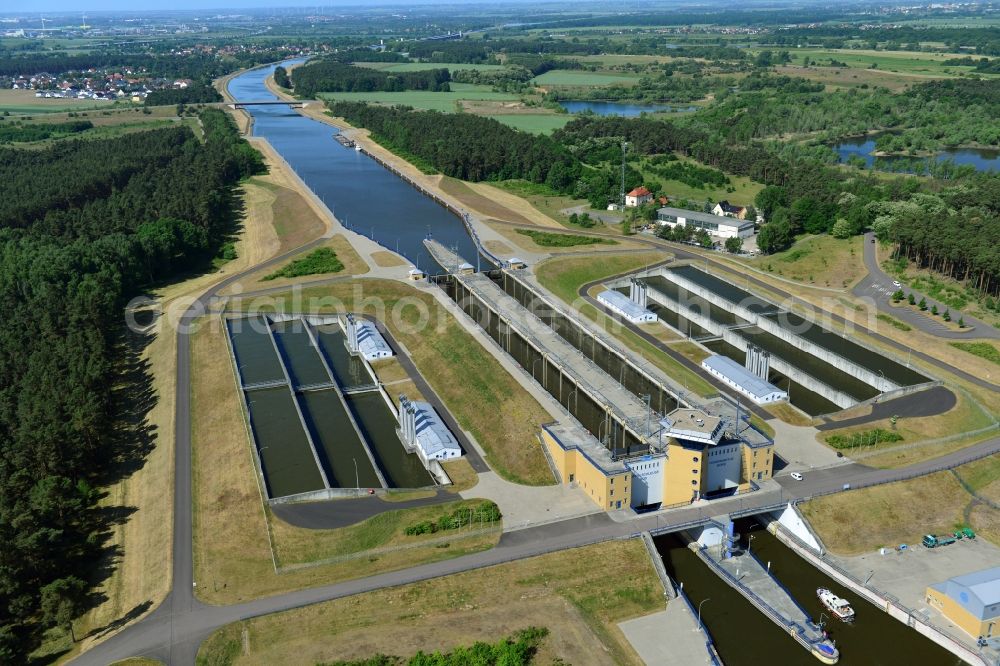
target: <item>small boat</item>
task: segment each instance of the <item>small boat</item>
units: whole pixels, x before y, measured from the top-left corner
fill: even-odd
[[[848,601],[836,595],[831,591],[825,588],[817,588],[817,595],[823,605],[834,615],[843,621],[848,622],[853,621],[855,613]]]
[[[361,152],[363,150],[361,145],[360,145],[356,143],[355,142],[354,147],[357,152]]]

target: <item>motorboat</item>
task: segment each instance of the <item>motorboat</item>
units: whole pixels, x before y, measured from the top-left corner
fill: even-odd
[[[817,588],[817,595],[822,604],[835,616],[843,621],[848,622],[853,621],[855,614],[853,609],[848,601],[836,595],[828,589],[824,588]]]

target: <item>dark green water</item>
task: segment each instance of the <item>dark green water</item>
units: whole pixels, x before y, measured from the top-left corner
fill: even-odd
[[[384,475],[388,484],[392,487],[401,488],[415,488],[433,485],[434,481],[416,454],[407,453],[396,433],[397,421],[379,392],[372,391],[345,396],[346,400]]]
[[[748,323],[730,311],[688,291],[674,283],[659,276],[653,276],[644,280],[650,287],[663,294],[684,307],[709,318],[713,321],[724,326],[730,326]]]
[[[816,589],[824,586],[850,601],[858,616],[853,626],[835,620],[827,620],[826,627],[841,653],[839,664],[846,666],[890,666],[903,665],[944,666],[959,665],[961,661],[924,637],[870,604],[857,598],[786,547],[755,523],[739,520],[737,528],[746,546],[748,529],[753,534],[752,549],[761,563],[771,562],[771,571],[803,608],[818,620],[823,609],[816,596]],[[683,545],[679,537],[673,535],[654,539],[669,575],[676,581],[683,581],[685,591],[696,610],[702,601],[702,618],[724,663],[728,666],[788,665],[793,666],[816,666],[819,662],[789,636],[726,583]]]
[[[810,564],[753,521],[738,521],[737,530],[742,536],[742,545],[746,546],[748,533],[753,535],[752,549],[761,562],[771,562],[774,575],[815,620],[819,620],[821,612],[829,615],[816,596],[816,588],[826,587],[850,602],[856,613],[856,621],[850,625],[836,620],[825,620],[828,633],[835,640],[842,654],[840,664],[853,665],[894,666],[898,664],[919,664],[923,666],[957,666],[963,662],[957,657],[840,585]]]
[[[345,344],[346,335],[338,324],[316,327],[316,331],[319,344],[328,362],[333,370],[339,385],[345,390],[355,386],[372,384],[373,380],[360,357],[350,354]]]
[[[812,416],[840,411],[841,409],[838,405],[805,387],[772,368],[769,373],[768,381],[789,393],[791,404]],[[723,340],[714,340],[703,343],[704,346],[714,353],[725,355],[741,364],[745,362],[745,352]]]
[[[239,371],[244,385],[261,382],[283,380],[284,376],[268,332],[264,318],[246,319],[231,319],[226,322]]]
[[[298,387],[313,384],[330,382],[330,378],[323,365],[318,352],[313,345],[300,319],[291,321],[275,323],[272,328],[279,348],[282,353],[294,386]]]
[[[858,364],[875,372],[881,371],[891,381],[904,386],[926,382],[927,378],[911,369],[863,346],[831,332],[816,324],[812,324],[797,314],[791,313],[773,313],[766,316],[784,328],[794,331],[807,340],[817,345],[853,361]]]
[[[292,395],[286,387],[247,391],[251,423],[260,453],[264,475],[270,497],[277,497],[321,489],[325,487],[294,406]]]
[[[331,486],[343,488],[380,488],[381,484],[365,450],[364,446],[335,390],[306,391],[298,396],[307,424],[310,429]]]
[[[743,289],[692,266],[679,266],[668,270],[691,281],[732,303],[740,305],[755,313],[759,314],[777,311],[777,306],[762,299]]]

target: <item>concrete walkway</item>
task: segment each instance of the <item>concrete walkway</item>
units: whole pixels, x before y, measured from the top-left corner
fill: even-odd
[[[494,501],[500,509],[503,517],[505,531],[521,529],[542,523],[587,515],[600,512],[598,506],[587,497],[581,489],[561,484],[550,486],[525,486],[506,481],[494,472],[479,473],[477,485],[470,489],[459,494],[463,499],[484,498]]]
[[[836,452],[817,441],[815,436],[819,433],[815,427],[790,425],[778,419],[771,419],[767,423],[774,428],[775,433],[774,440],[776,453],[789,464],[782,472],[787,473],[820,467],[850,463],[849,459],[845,457],[837,457]]]
[[[668,602],[666,610],[646,616],[619,623],[618,626],[643,661],[648,666],[661,666],[667,664],[681,664],[685,665],[712,664],[710,654],[706,646],[707,636],[698,629],[697,621],[683,600],[678,598]]]

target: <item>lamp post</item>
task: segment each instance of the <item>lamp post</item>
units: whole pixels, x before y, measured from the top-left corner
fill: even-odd
[[[746,554],[750,554],[752,541],[755,536],[749,533],[748,534],[748,545],[747,547]]]
[[[359,480],[358,469],[357,465],[356,458],[352,458],[353,461],[356,474],[356,490],[359,490]]]
[[[710,600],[710,598],[706,598],[699,603],[698,608],[698,626],[700,630],[704,626],[702,625],[701,614],[702,605]]]

